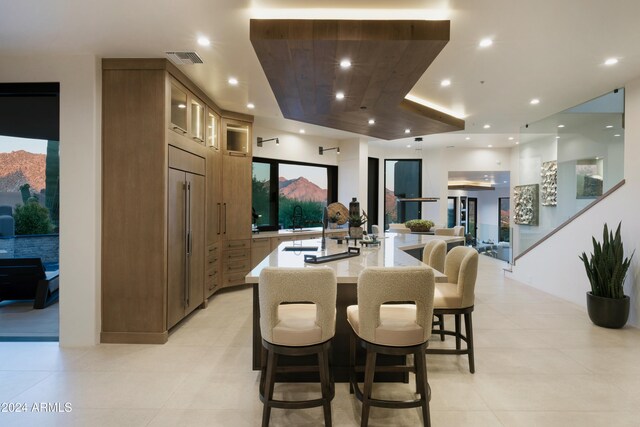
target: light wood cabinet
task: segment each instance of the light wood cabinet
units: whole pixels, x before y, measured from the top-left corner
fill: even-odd
[[[232,230],[244,223],[243,210],[237,205],[238,195],[247,194],[246,229],[250,233],[250,203],[251,183],[249,150],[238,158],[249,162],[241,166],[232,161],[228,168],[239,175],[223,178],[223,156],[220,142],[221,117],[237,119],[246,126],[247,139],[251,133],[252,117],[222,110],[181,72],[166,59],[103,59],[102,94],[102,124],[103,128],[102,155],[102,342],[137,343],[165,343],[169,329],[195,308],[204,305],[204,300],[223,286],[223,225],[234,242],[242,239],[243,233]],[[224,265],[228,270],[227,283],[236,283],[245,268],[242,257],[235,253]],[[227,190],[227,214],[234,216],[230,224],[223,224],[223,183],[232,182],[233,197]],[[244,178],[245,189],[234,182]],[[245,259],[250,262],[250,244]]]
[[[251,133],[251,124],[243,121],[222,117],[222,144],[223,148],[222,165],[223,174],[222,189],[222,214],[223,264],[222,268],[223,278],[223,286],[231,286],[244,284],[244,277],[251,269],[251,205],[251,164],[250,147],[249,140]]]
[[[272,250],[270,243],[271,239],[267,237],[262,238],[258,237],[253,237],[251,244],[251,269],[255,268],[263,259],[267,257]]]

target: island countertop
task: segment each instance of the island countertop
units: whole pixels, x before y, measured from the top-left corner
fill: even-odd
[[[423,263],[406,252],[408,250],[423,248],[426,243],[435,239],[443,240],[450,244],[464,244],[464,238],[456,236],[438,236],[402,233],[385,233],[384,236],[380,236],[381,246],[362,246],[358,243],[360,250],[359,256],[318,264],[304,264],[304,254],[312,254],[320,256],[330,255],[347,251],[348,246],[345,241],[339,245],[335,239],[326,238],[326,250],[320,251],[321,239],[310,239],[293,242],[283,242],[253,269],[245,278],[246,283],[258,283],[259,276],[262,269],[266,267],[306,267],[313,268],[317,265],[329,266],[335,270],[338,284],[357,283],[358,274],[367,267],[423,266]],[[285,247],[318,247],[315,251],[301,250],[286,251]],[[446,283],[447,279],[443,273],[436,270],[436,281]]]

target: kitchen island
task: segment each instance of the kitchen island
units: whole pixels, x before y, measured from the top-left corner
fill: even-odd
[[[348,381],[348,357],[349,327],[346,317],[346,306],[357,303],[357,291],[356,287],[358,276],[365,267],[425,266],[422,262],[407,252],[419,250],[430,240],[445,240],[448,246],[464,244],[464,238],[456,236],[436,236],[402,233],[404,234],[386,233],[380,240],[380,246],[365,246],[357,245],[360,249],[360,255],[354,257],[318,264],[304,264],[304,254],[312,254],[320,256],[330,255],[347,251],[347,245],[345,241],[340,245],[336,239],[326,238],[326,250],[320,251],[321,239],[312,239],[281,243],[245,277],[246,283],[257,285],[260,273],[264,267],[299,267],[314,268],[318,265],[332,267],[336,274],[338,286],[337,293],[336,332],[332,345],[332,363],[336,381]],[[258,287],[254,285],[253,294],[253,369],[258,370],[263,366],[259,316]],[[446,282],[448,278],[441,272],[435,271],[436,281]]]

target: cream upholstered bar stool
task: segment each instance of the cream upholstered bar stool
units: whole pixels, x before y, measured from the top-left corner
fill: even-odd
[[[297,409],[323,406],[324,412],[325,426],[331,426],[331,404],[335,391],[329,366],[329,352],[331,340],[335,333],[335,326],[337,283],[334,271],[330,267],[307,268],[283,268],[267,267],[262,270],[259,279],[260,328],[262,337],[262,344],[266,351],[267,359],[266,367],[262,371],[260,385],[260,399],[264,403],[262,423],[263,427],[268,426],[270,417],[271,408]],[[306,356],[315,354],[318,358],[318,368],[321,384],[322,397],[318,399],[295,401],[274,400],[273,395],[276,378],[278,356]],[[308,371],[310,367],[300,367],[299,371]],[[294,367],[287,367],[287,372],[294,372]]]
[[[455,315],[455,331],[443,330],[433,330],[435,334],[455,336],[456,340],[456,349],[430,348],[426,350],[426,354],[445,354],[468,355],[470,373],[475,373],[472,321],[472,314],[474,307],[474,291],[478,267],[478,252],[473,248],[460,246],[452,249],[447,254],[445,261],[445,273],[449,283],[437,283],[435,288],[434,303],[434,316]],[[465,326],[465,333],[463,334],[461,328],[461,316],[464,316]],[[461,349],[461,341],[465,341],[466,349]]]
[[[447,245],[445,241],[436,239],[428,242],[423,249],[423,255],[422,262],[439,271],[440,272],[444,273],[445,261],[447,250]],[[444,315],[441,314],[436,316],[438,320],[434,322],[434,326],[438,325],[441,332],[444,331]],[[445,333],[440,333],[441,341],[445,341]]]
[[[455,229],[453,228],[438,228],[434,229],[434,235],[439,236],[454,236],[455,234]]]
[[[430,426],[429,397],[425,352],[431,332],[433,313],[434,271],[425,267],[395,267],[389,268],[371,267],[363,270],[358,278],[357,291],[358,304],[347,307],[347,319],[353,331],[350,342],[350,379],[351,387],[358,399],[362,401],[361,427],[367,426],[371,406],[390,408],[408,408],[421,407],[424,425]],[[420,395],[420,399],[405,401],[395,401],[372,398],[374,372],[393,371],[397,373],[399,369],[416,373],[416,389]],[[414,358],[414,366],[376,366],[376,359],[378,354],[398,356],[413,354]],[[366,351],[366,360],[364,370],[364,390],[360,390],[357,382],[356,347],[357,341]],[[384,304],[396,301],[408,301],[414,304]]]

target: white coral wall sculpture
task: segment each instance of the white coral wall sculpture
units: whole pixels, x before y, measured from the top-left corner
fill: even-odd
[[[541,171],[541,204],[544,206],[557,206],[557,161],[550,161],[542,164]]]

